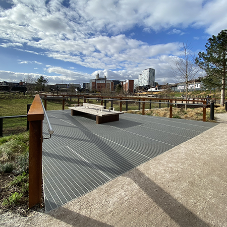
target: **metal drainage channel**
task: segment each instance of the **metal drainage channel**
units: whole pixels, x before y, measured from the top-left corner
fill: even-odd
[[[163,118],[141,115],[126,114],[120,115],[119,121],[102,124],[96,124],[94,120],[78,116],[71,116],[69,110],[63,111],[48,111],[49,120],[54,130],[54,134],[50,140],[44,140],[43,145],[43,169],[44,191],[45,209],[47,212],[89,192],[122,174],[166,151],[194,137],[216,125],[215,123]],[[47,132],[46,125],[44,121],[44,137]]]

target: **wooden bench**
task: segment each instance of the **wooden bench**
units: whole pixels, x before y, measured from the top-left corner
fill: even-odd
[[[105,109],[105,107],[101,105],[97,105],[88,103],[83,103],[83,106],[68,107],[71,109],[71,115],[74,116],[78,115],[83,116],[96,120],[96,124],[100,124],[108,122],[117,121],[119,121],[119,114],[123,114],[123,112],[116,111],[109,109]]]

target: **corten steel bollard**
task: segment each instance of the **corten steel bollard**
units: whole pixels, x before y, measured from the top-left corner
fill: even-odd
[[[170,118],[172,118],[172,100],[170,100]]]
[[[122,112],[122,100],[121,102],[122,98],[120,98],[120,112]]]
[[[145,115],[145,103],[145,99],[143,99],[144,102],[142,102],[142,115]]]
[[[39,95],[36,95],[31,106],[27,116],[27,118],[29,122],[29,209],[37,204],[41,205],[42,189],[42,126],[44,117],[44,113]]]
[[[212,100],[210,103],[210,120],[214,120],[214,103]]]

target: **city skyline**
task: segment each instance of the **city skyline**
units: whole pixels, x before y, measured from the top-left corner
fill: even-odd
[[[154,68],[156,81],[160,84],[177,82],[171,70],[175,60],[181,58],[183,44],[187,43],[192,54],[196,55],[200,51],[205,51],[205,44],[212,35],[216,35],[222,30],[227,28],[227,17],[226,12],[227,2],[223,0],[166,0],[159,1],[143,0],[139,1],[125,0],[110,0],[106,1],[94,0],[50,0],[42,1],[9,0],[0,2],[0,19],[1,23],[0,42],[0,81],[25,81],[28,77],[36,79],[41,76],[48,78],[50,84],[61,83],[80,83],[89,82],[98,72],[101,77],[105,76],[109,79],[124,80],[136,79],[143,70],[149,68]]]

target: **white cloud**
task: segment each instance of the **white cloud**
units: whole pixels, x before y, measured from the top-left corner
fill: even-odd
[[[227,0],[164,0],[160,1],[150,0],[110,0],[106,1],[100,0],[81,0],[69,1],[70,7],[66,7],[62,6],[62,0],[50,0],[47,5],[45,1],[13,0],[14,7],[0,10],[0,38],[6,41],[0,45],[2,47],[20,47],[16,50],[25,51],[36,54],[42,54],[52,58],[68,62],[72,62],[82,66],[97,69],[106,69],[102,72],[110,77],[126,78],[128,76],[134,77],[145,68],[152,67],[157,67],[157,72],[167,73],[166,65],[167,57],[163,60],[163,56],[179,54],[180,44],[175,42],[153,45],[137,40],[132,32],[129,36],[134,38],[127,37],[122,33],[136,26],[147,32],[171,30],[171,34],[177,34],[182,35],[182,29],[190,26],[203,27],[210,34],[214,34],[227,27],[227,13],[226,15],[227,4]],[[68,77],[77,80],[81,76],[82,79],[89,78],[86,74],[69,71],[54,67],[48,66],[48,73],[57,73],[56,80],[62,76]],[[37,48],[44,52],[41,53],[26,49],[21,49],[25,46]],[[39,62],[21,61],[20,64],[34,63],[39,64]]]

